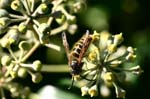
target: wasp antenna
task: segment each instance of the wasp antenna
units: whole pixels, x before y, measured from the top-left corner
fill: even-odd
[[[72,82],[68,89],[69,90],[73,87],[74,83],[74,77],[72,77]]]

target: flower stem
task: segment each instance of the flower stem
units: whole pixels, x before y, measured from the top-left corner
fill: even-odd
[[[23,62],[27,60],[32,54],[40,45],[40,42],[37,41],[35,44],[26,55],[22,58],[21,62]]]
[[[49,72],[62,73],[68,73],[69,71],[68,65],[46,65],[44,64],[41,70],[43,72]]]
[[[3,88],[0,87],[1,97],[1,99],[6,99]]]
[[[26,17],[24,16],[17,15],[9,13],[9,16],[13,18],[22,19],[26,19]]]
[[[29,6],[29,2],[27,0],[23,0],[23,3],[28,15],[32,14],[31,13]]]
[[[64,24],[59,27],[56,28],[52,30],[51,31],[50,35],[56,35],[56,34],[61,32],[67,29],[68,27],[68,23],[66,21]]]

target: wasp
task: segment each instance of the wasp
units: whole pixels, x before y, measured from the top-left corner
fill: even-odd
[[[69,45],[67,41],[67,38],[65,33],[62,33],[62,36],[63,44],[65,48],[68,60],[68,64],[71,68],[71,73],[73,81],[72,82],[72,86],[75,79],[76,81],[77,76],[78,78],[81,72],[82,72],[82,68],[83,64],[82,60],[92,40],[92,36],[90,35],[88,30],[87,30],[85,35],[83,35],[81,39],[78,40],[80,41],[77,41],[71,51],[69,51]]]

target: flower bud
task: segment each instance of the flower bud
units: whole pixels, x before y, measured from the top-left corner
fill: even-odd
[[[19,0],[14,0],[13,2],[12,0],[11,7],[12,9],[16,11],[21,11],[22,13],[23,7],[22,2]]]
[[[46,3],[42,3],[42,5],[41,3],[38,9],[38,13],[40,14],[44,14],[48,12],[48,7]]]
[[[11,29],[7,32],[10,34],[8,39],[10,44],[12,44],[16,42],[18,42],[19,38],[19,31],[16,29]]]
[[[6,55],[4,57],[3,55],[1,59],[1,63],[3,66],[7,66],[10,65],[11,61],[11,60],[10,56]]]
[[[66,20],[65,14],[64,16],[63,14],[60,18],[56,18],[56,22],[59,24],[63,24]]]
[[[0,35],[6,32],[7,31],[7,27],[3,26],[0,22]]]
[[[22,33],[26,33],[27,29],[27,23],[26,25],[23,21],[22,23],[20,23],[18,27],[18,31]]]
[[[95,85],[91,87],[88,91],[89,95],[92,97],[99,95],[98,94],[97,86]]]
[[[27,76],[27,69],[25,68],[20,67],[17,72],[19,77],[24,78]]]
[[[36,74],[31,74],[32,79],[33,83],[39,83],[42,79],[42,75],[39,73],[34,73]]]
[[[81,2],[77,2],[73,4],[73,9],[75,13],[82,11],[82,9],[83,9],[85,5],[84,6],[83,2],[79,1]]]
[[[69,24],[68,31],[69,33],[73,34],[77,31],[77,27],[78,28],[76,24],[71,24],[70,26]]]
[[[10,18],[6,17],[1,17],[0,20],[0,26],[2,26],[7,27],[11,22]]]
[[[110,91],[108,87],[107,86],[103,84],[103,85],[100,86],[100,92],[103,97],[108,97],[110,95]]]
[[[127,50],[128,52],[133,54],[136,49],[132,48],[134,47],[129,46],[128,48],[127,46]]]
[[[82,88],[81,86],[81,92],[82,96],[84,96],[88,94],[88,92],[89,88],[87,86],[83,86]]]
[[[38,60],[37,60],[33,62],[33,69],[36,71],[40,71],[42,67],[42,65],[40,61]]]
[[[5,48],[8,48],[10,46],[10,42],[9,42],[8,38],[3,38],[0,42],[1,46]]]
[[[8,12],[4,9],[0,9],[0,18],[3,17],[7,17],[8,16]]]

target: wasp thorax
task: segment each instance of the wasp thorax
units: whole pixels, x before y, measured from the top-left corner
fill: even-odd
[[[72,71],[71,69],[71,73],[74,75],[76,75],[80,74],[82,69],[81,70],[83,63],[78,64],[78,61],[75,59],[74,58],[71,62],[71,66],[70,64]]]
[[[71,61],[71,68],[73,69],[77,68],[75,67],[78,66],[78,61],[75,59]]]

